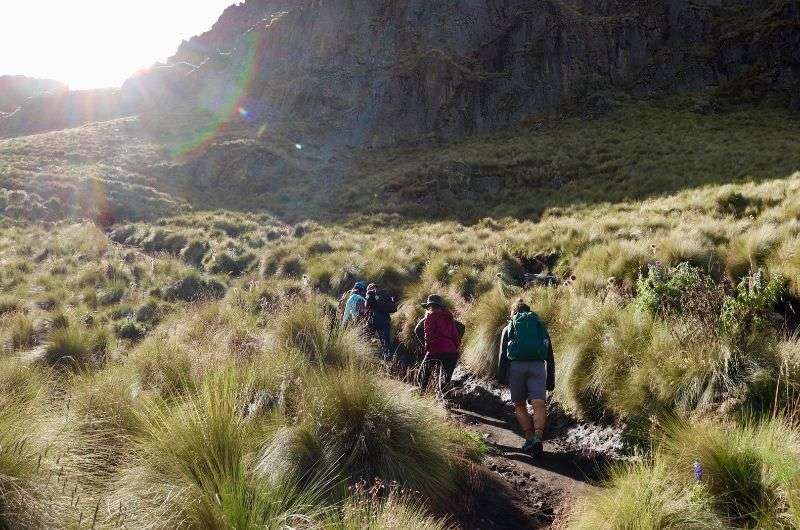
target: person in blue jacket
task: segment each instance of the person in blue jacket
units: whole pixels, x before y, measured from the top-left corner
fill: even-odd
[[[366,286],[364,282],[358,281],[355,284],[350,294],[345,303],[342,320],[342,326],[352,325],[356,323],[364,321],[368,315],[366,304]]]

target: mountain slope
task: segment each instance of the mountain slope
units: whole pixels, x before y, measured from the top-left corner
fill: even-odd
[[[719,1],[494,0],[489,2],[429,2],[422,0],[262,1],[251,1],[228,11],[214,30],[184,45],[168,67],[154,69],[126,83],[125,93],[142,106],[176,106],[213,113],[221,121],[235,120],[285,131],[299,139],[315,138],[328,143],[363,146],[416,142],[427,137],[452,138],[506,128],[560,107],[589,103],[603,106],[613,90],[646,95],[713,90],[717,95],[732,91],[739,97],[760,97],[769,92],[796,106],[800,103],[800,7],[793,1],[738,0],[721,6]]]
[[[800,105],[800,7],[792,0],[738,0],[722,3],[717,0],[506,0],[447,2],[416,0],[344,0],[326,1],[251,0],[229,7],[210,31],[186,41],[166,65],[158,65],[126,82],[121,93],[85,93],[31,104],[14,120],[0,120],[0,138],[45,131],[152,110],[173,112],[177,109],[214,118],[218,123],[265,127],[301,142],[318,141],[331,145],[381,146],[469,136],[524,123],[552,111],[587,106],[605,108],[619,91],[641,97],[707,92],[713,97],[757,100],[769,94],[797,109]],[[53,114],[71,119],[39,120],[44,105]]]
[[[67,87],[61,83],[52,80],[38,79],[21,76],[0,76],[0,114],[14,111],[29,98],[43,92],[54,91],[66,91]]]
[[[406,219],[452,219],[469,222],[486,217],[536,218],[546,211],[568,211],[574,206],[660,196],[708,185],[784,178],[800,169],[800,123],[796,113],[775,105],[738,106],[703,115],[691,98],[675,98],[649,102],[627,101],[602,116],[545,119],[529,127],[447,143],[434,143],[413,148],[333,149],[321,143],[295,144],[283,135],[232,128],[209,135],[210,128],[171,114],[170,120],[145,116],[89,125],[77,129],[0,141],[0,188],[36,193],[43,203],[55,195],[67,201],[63,188],[100,179],[106,189],[129,189],[129,193],[117,192],[109,203],[113,219],[154,219],[186,203],[198,209],[266,211],[292,222],[307,219],[342,221],[364,214],[393,214]],[[153,199],[136,200],[134,192]]]

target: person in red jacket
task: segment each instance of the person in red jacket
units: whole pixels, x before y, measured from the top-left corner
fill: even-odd
[[[451,312],[446,308],[445,303],[441,296],[433,294],[428,297],[427,302],[422,305],[426,310],[426,314],[418,323],[415,328],[415,335],[424,345],[425,354],[420,369],[420,385],[422,389],[428,388],[432,377],[437,376],[439,385],[439,391],[443,392],[449,385],[459,357],[459,351],[464,331],[464,325],[455,320]]]

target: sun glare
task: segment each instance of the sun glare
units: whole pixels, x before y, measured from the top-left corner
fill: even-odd
[[[236,0],[140,0],[136,2],[119,2],[104,0],[82,0],[78,2],[67,2],[63,0],[3,0],[0,12],[0,75],[22,75],[60,80],[74,89],[118,86],[138,70],[164,60],[175,52],[181,41],[209,29],[225,8]]]

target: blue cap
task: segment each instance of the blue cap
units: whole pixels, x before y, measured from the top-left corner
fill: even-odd
[[[359,281],[355,283],[354,288],[356,290],[366,290],[366,285],[363,281]]]

